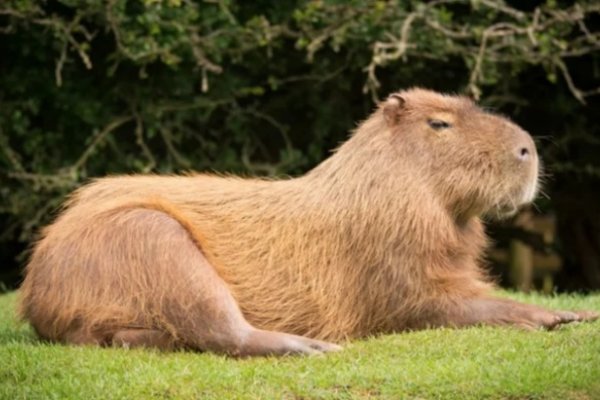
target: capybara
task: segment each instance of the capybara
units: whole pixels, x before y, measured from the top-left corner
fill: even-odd
[[[278,180],[197,174],[181,176],[132,175],[101,178],[75,191],[54,223],[44,229],[27,266],[21,297],[21,314],[42,338],[65,343],[195,349],[238,356],[324,352],[341,348],[333,343],[369,335],[443,326],[512,325],[532,329],[597,318],[594,312],[553,311],[493,296],[493,285],[480,265],[487,242],[481,218],[507,215],[533,200],[537,191],[539,162],[534,142],[527,132],[505,118],[483,110],[468,98],[441,94],[420,88],[393,93],[329,158],[301,177]]]

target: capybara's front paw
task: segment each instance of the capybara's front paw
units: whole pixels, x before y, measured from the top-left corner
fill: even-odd
[[[495,299],[486,298],[482,299],[475,299],[466,303],[468,313],[462,312],[449,321],[457,326],[473,325],[478,323],[483,324],[495,325],[514,326],[529,330],[542,329],[554,329],[564,324],[575,322],[584,322],[596,320],[600,317],[600,313],[593,311],[573,311],[551,310],[534,305],[526,304],[511,300],[505,299]]]
[[[543,329],[553,330],[562,324],[574,321],[578,317],[573,313],[547,310],[535,308],[534,307],[522,310],[513,322],[518,327],[530,330]]]
[[[600,317],[600,313],[593,311],[585,310],[583,311],[576,311],[574,312],[578,317],[577,321],[584,322],[591,322],[599,319]]]
[[[520,325],[525,325],[526,328],[543,328],[551,330],[559,327],[562,325],[574,322],[589,322],[598,319],[600,316],[597,312],[587,311],[566,311],[542,310],[538,309],[531,312],[525,323]]]

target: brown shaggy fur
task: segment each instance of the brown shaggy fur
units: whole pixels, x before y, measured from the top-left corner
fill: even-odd
[[[255,328],[333,341],[432,326],[460,326],[483,323],[550,327],[563,322],[594,317],[590,314],[546,311],[538,308],[487,297],[492,286],[479,266],[486,241],[480,215],[504,214],[533,199],[536,189],[538,160],[530,135],[503,117],[484,112],[468,99],[414,89],[397,93],[382,104],[331,157],[302,177],[283,180],[249,179],[208,175],[168,176],[121,176],[99,179],[75,192],[56,221],[44,230],[27,267],[22,292],[21,312],[43,338],[64,342],[108,344],[139,329],[155,338],[197,349],[221,351],[234,354],[262,354],[261,350],[243,351],[244,342],[231,331]],[[447,128],[433,129],[431,120],[442,120],[452,125]],[[140,344],[156,345],[145,335]]]

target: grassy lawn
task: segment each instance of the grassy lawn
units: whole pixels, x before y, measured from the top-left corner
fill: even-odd
[[[209,354],[187,353],[161,353],[156,351],[73,347],[44,344],[37,340],[27,326],[17,324],[14,318],[15,293],[0,295],[0,399],[135,399],[151,398],[168,399],[286,398],[295,399],[320,398],[429,398],[469,399],[492,398],[527,399],[600,399],[600,322],[567,326],[552,332],[524,332],[512,329],[488,328],[475,328],[463,330],[433,330],[386,336],[347,344],[342,352],[328,356],[272,358],[237,360]],[[516,295],[511,296],[555,308],[600,310],[600,294],[586,297],[568,296],[547,297]]]

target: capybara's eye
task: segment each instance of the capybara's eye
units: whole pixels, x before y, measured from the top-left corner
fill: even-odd
[[[430,127],[436,130],[446,129],[447,128],[451,127],[451,124],[445,121],[436,119],[428,119],[428,123]]]

